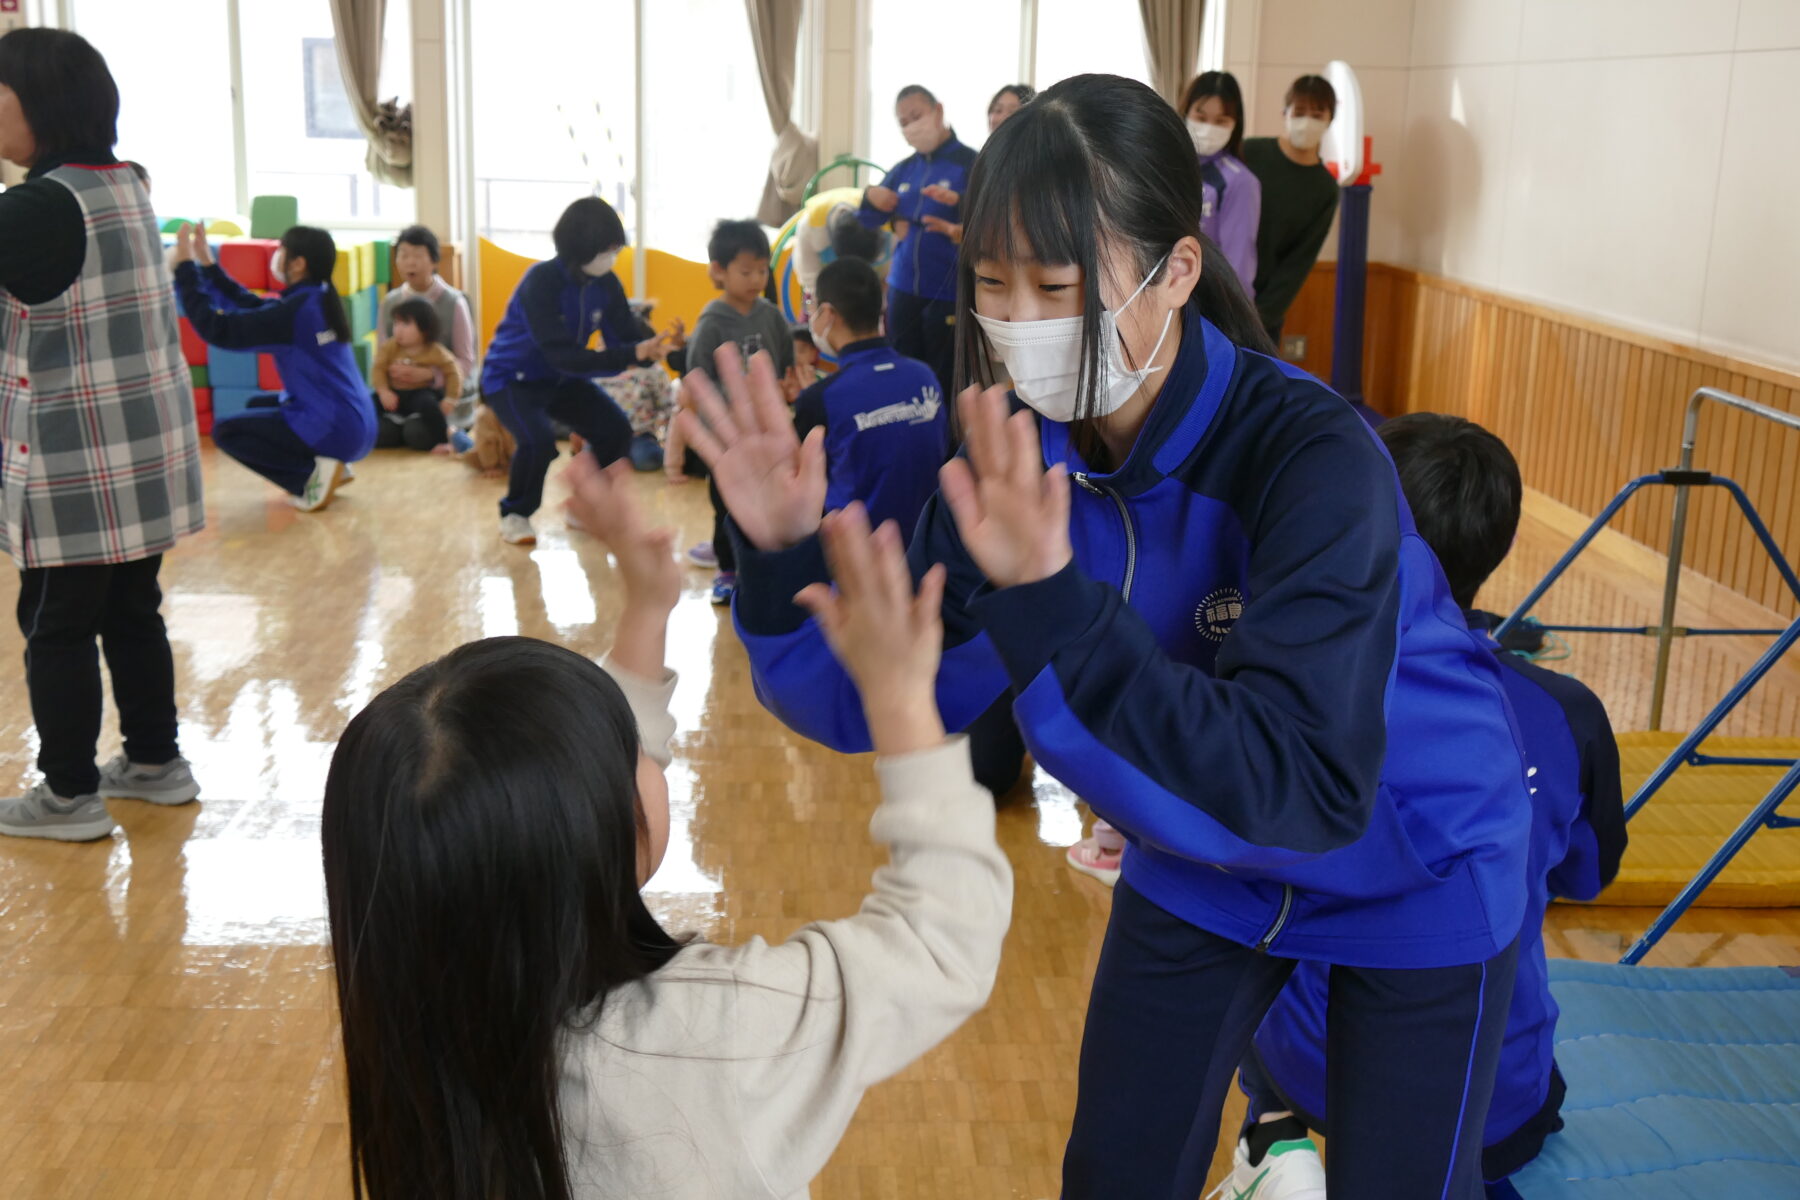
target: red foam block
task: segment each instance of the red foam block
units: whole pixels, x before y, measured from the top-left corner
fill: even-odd
[[[196,413],[210,414],[212,410],[212,389],[208,387],[193,389]]]
[[[257,358],[258,374],[258,388],[268,391],[279,391],[283,389],[283,382],[272,356],[268,354],[259,354]]]
[[[219,263],[228,274],[241,285],[253,291],[269,287],[269,260],[272,250],[262,241],[221,242],[217,250]]]
[[[184,361],[191,366],[205,365],[208,361],[208,345],[196,332],[187,318],[184,316],[179,318],[181,348]]]

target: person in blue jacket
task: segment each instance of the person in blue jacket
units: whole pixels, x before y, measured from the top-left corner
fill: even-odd
[[[350,325],[332,279],[338,251],[329,232],[298,225],[283,233],[274,268],[286,287],[279,296],[261,297],[239,285],[214,261],[203,227],[183,226],[177,236],[175,286],[184,314],[202,340],[225,349],[271,353],[285,387],[276,402],[216,421],[211,436],[218,449],[287,491],[294,506],[304,511],[322,510],[349,476],[349,464],[368,456],[378,431],[366,384],[354,358]]]
[[[541,504],[545,478],[558,453],[556,422],[580,435],[598,462],[605,465],[627,454],[632,438],[630,419],[592,380],[638,366],[662,361],[677,344],[678,332],[658,334],[632,312],[624,287],[611,269],[626,239],[618,213],[602,198],[589,196],[570,203],[552,230],[556,256],[528,268],[510,299],[484,359],[480,381],[481,398],[516,440],[506,496],[500,501],[500,535],[509,544],[532,544],[536,541],[531,519]],[[601,348],[588,347],[597,332]]]
[[[960,196],[977,153],[959,141],[946,121],[943,106],[927,88],[914,84],[900,90],[896,102],[896,117],[906,140],[916,152],[888,171],[881,184],[867,187],[858,217],[867,228],[892,227],[897,239],[888,274],[887,330],[896,352],[930,365],[948,395],[954,364],[957,248],[952,229],[959,222]]]
[[[969,182],[959,278],[959,371],[987,387],[1003,365],[1025,410],[1011,414],[1001,387],[963,396],[964,455],[950,461],[910,543],[913,571],[947,566],[939,697],[948,725],[960,728],[1016,687],[1014,713],[1034,759],[1130,839],[1089,1003],[1074,1124],[1063,1164],[1064,1198],[1194,1197],[1202,1192],[1226,1094],[1258,1023],[1299,961],[1330,963],[1331,1187],[1338,1198],[1479,1196],[1480,1148],[1524,913],[1529,806],[1523,758],[1494,656],[1469,629],[1409,513],[1382,444],[1349,405],[1310,376],[1273,358],[1253,307],[1200,228],[1198,166],[1180,117],[1147,86],[1113,75],[1064,79],[1006,122],[984,148]],[[730,412],[710,389],[695,389],[713,433],[690,412],[680,418],[727,500],[741,563],[734,613],[760,699],[794,730],[846,752],[870,745],[856,692],[794,594],[827,578],[817,533],[826,488],[819,434],[797,442],[766,359],[732,382]]]
[[[1560,1110],[1566,1087],[1552,1055],[1558,1009],[1549,989],[1542,925],[1550,897],[1592,901],[1616,874],[1627,841],[1617,744],[1603,702],[1581,682],[1533,664],[1489,641],[1520,729],[1529,766],[1532,819],[1526,882],[1528,898],[1504,1043],[1483,1137],[1483,1169],[1490,1200],[1517,1200],[1506,1178],[1537,1156],[1548,1136],[1562,1127]],[[1387,422],[1378,430],[1398,469],[1404,496],[1472,629],[1490,630],[1499,619],[1475,609],[1476,594],[1511,548],[1520,517],[1522,484],[1515,458],[1499,438],[1466,418],[1434,413],[1411,413]],[[1236,1155],[1230,1185],[1238,1195],[1254,1190],[1258,1200],[1294,1200],[1321,1195],[1326,1182],[1308,1127],[1328,1135],[1326,1014],[1330,990],[1329,970],[1321,963],[1301,963],[1262,1023],[1242,1075],[1251,1110]]]
[[[860,259],[842,258],[825,265],[817,278],[809,323],[815,345],[838,358],[838,370],[801,391],[794,405],[795,432],[803,441],[815,427],[824,429],[828,511],[842,509],[855,499],[863,502],[873,526],[891,520],[910,533],[937,486],[937,473],[948,453],[948,411],[937,379],[925,364],[898,354],[879,333],[882,309],[882,283],[874,268]]]

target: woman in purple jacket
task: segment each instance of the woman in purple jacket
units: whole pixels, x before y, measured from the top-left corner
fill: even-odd
[[[1257,236],[1261,207],[1261,183],[1241,159],[1244,118],[1243,102],[1238,82],[1229,72],[1213,71],[1200,74],[1188,86],[1180,110],[1199,159],[1203,183],[1202,231],[1218,244],[1246,291],[1253,296],[1257,265]]]

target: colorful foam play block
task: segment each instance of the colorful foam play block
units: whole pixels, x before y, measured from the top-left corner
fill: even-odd
[[[373,344],[368,338],[356,338],[352,344],[352,351],[360,374],[366,380],[369,375],[373,360]]]
[[[211,382],[207,365],[189,365],[191,386],[197,390],[209,387]]]
[[[215,422],[239,415],[246,411],[252,398],[266,393],[256,388],[224,388],[215,386],[211,391],[212,415]]]
[[[374,289],[366,288],[357,291],[350,296],[350,317],[353,336],[360,338],[373,330],[378,313],[378,303],[374,298]]]
[[[203,436],[210,435],[213,427],[214,415],[212,404],[212,394],[210,389],[195,389],[195,412],[198,431]]]
[[[284,385],[273,356],[265,353],[257,355],[258,378],[257,386],[266,391],[280,392]]]
[[[332,277],[333,284],[341,296],[349,297],[354,290],[351,285],[351,274],[350,255],[340,252],[337,257]]]
[[[210,385],[216,389],[242,388],[255,390],[259,385],[258,356],[252,352],[230,350],[214,347],[207,363]]]
[[[384,240],[377,240],[371,243],[373,257],[374,281],[384,287],[391,284],[394,276],[392,269],[392,245]]]
[[[184,361],[193,366],[202,366],[207,363],[209,355],[209,346],[198,334],[184,315],[179,321],[181,349]]]
[[[233,241],[220,244],[218,248],[218,262],[228,275],[242,286],[252,290],[266,289],[269,281],[269,250],[265,248],[265,243],[257,241]]]
[[[293,196],[266,195],[252,197],[250,210],[251,226],[250,235],[255,238],[278,238],[293,226],[299,224],[298,201]]]

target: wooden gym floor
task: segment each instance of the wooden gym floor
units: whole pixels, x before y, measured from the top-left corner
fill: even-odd
[[[90,846],[0,840],[0,1157],[0,1194],[9,1197],[347,1197],[340,1069],[318,853],[319,797],[334,739],[350,716],[387,682],[468,639],[513,632],[556,640],[595,657],[605,650],[620,596],[603,552],[545,511],[535,552],[500,544],[495,531],[499,486],[439,457],[378,454],[325,514],[297,515],[257,478],[207,451],[209,529],[171,554],[162,574],[180,684],[184,748],[206,788],[202,803],[171,810],[115,801],[119,832]],[[1052,1197],[1073,1100],[1076,1046],[1110,893],[1065,868],[1062,849],[1081,835],[1085,813],[1067,791],[1042,775],[1001,813],[1000,835],[1018,871],[1015,919],[992,1003],[938,1051],[869,1094],[815,1197]],[[697,570],[673,621],[671,660],[680,671],[671,853],[649,892],[667,926],[724,941],[784,936],[803,921],[853,912],[879,859],[865,837],[875,793],[867,760],[837,757],[790,734],[754,702],[742,649],[706,596],[709,576]],[[1800,964],[1800,915],[1793,911],[1695,910],[1649,960],[1670,965]],[[1547,610],[1561,620],[1652,622],[1660,593],[1655,555],[1613,538],[1553,596]],[[1580,637],[1569,667],[1599,688],[1621,730],[1645,727],[1651,647],[1640,639]],[[1678,643],[1669,727],[1686,728],[1758,649],[1753,640]],[[1534,497],[1516,553],[1483,599],[1495,609],[1515,601],[1573,536],[1582,520]],[[1650,911],[1557,906],[1550,915],[1552,954],[1611,961],[1649,921]],[[0,627],[0,657],[13,684],[0,693],[0,795],[31,781],[35,746],[15,627]],[[1788,667],[1726,729],[1741,734],[1793,733],[1800,724],[1800,670]],[[680,526],[684,547],[708,535],[711,517],[701,485],[670,488],[655,474],[640,480],[658,515]],[[1771,617],[1702,582],[1689,590],[1683,620],[1768,624]],[[117,750],[110,713],[100,756]]]

